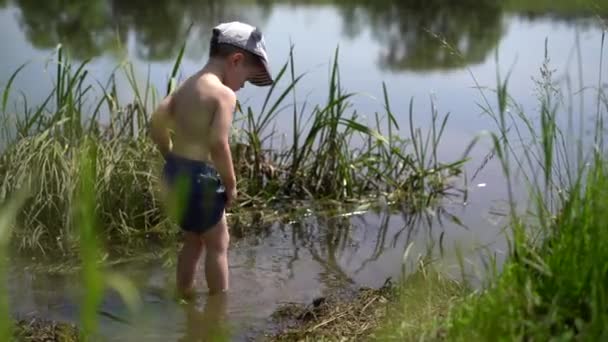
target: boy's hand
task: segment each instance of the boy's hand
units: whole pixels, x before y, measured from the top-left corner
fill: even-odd
[[[150,136],[164,158],[171,150],[171,141],[169,131],[172,121],[171,104],[172,96],[170,95],[164,99],[155,110],[151,116],[150,125]]]
[[[231,207],[236,201],[237,196],[237,192],[236,187],[232,187],[234,188],[227,188],[226,190],[226,194],[227,198],[226,207]]]

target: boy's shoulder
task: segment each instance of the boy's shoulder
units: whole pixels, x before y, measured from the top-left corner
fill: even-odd
[[[234,91],[222,83],[215,75],[209,74],[203,74],[197,78],[193,84],[195,88],[196,93],[202,98],[214,100],[218,102],[236,102],[236,95]]]

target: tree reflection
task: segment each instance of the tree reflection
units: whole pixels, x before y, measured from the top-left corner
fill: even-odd
[[[365,22],[382,47],[379,63],[381,67],[391,69],[427,70],[434,69],[447,69],[461,67],[469,64],[482,62],[497,44],[503,32],[501,3],[496,0],[469,0],[453,1],[431,0],[378,0],[374,1],[360,0],[340,4],[341,12],[344,19],[346,30],[349,34]],[[450,52],[435,35],[442,37],[459,50],[462,56],[458,56]]]
[[[19,18],[21,26],[29,40],[37,48],[52,48],[61,43],[69,47],[77,57],[91,57],[96,56],[109,48],[113,37],[109,8],[104,0],[47,0],[43,1],[33,0],[15,0],[15,4],[20,8],[21,12]]]
[[[118,27],[133,32],[137,44],[138,56],[148,60],[164,60],[172,58],[181,45],[190,25],[193,25],[193,35],[196,40],[208,41],[211,28],[219,22],[237,20],[254,23],[259,26],[266,20],[270,12],[264,2],[251,4],[244,1],[232,0],[214,0],[202,1],[180,0],[158,0],[151,2],[144,0],[135,0],[127,1],[111,0],[112,6],[112,11]],[[206,43],[198,44],[206,47]]]
[[[175,55],[192,24],[189,40],[208,41],[210,28],[221,21],[232,20],[248,21],[263,26],[275,5],[284,3],[323,6],[333,6],[339,10],[343,25],[343,36],[353,38],[369,29],[382,48],[378,63],[383,68],[397,70],[413,70],[417,71],[449,69],[482,62],[496,46],[504,32],[503,12],[522,14],[530,12],[542,14],[554,8],[561,9],[561,15],[575,17],[584,13],[570,9],[583,6],[561,1],[557,4],[547,1],[537,7],[524,2],[493,0],[347,0],[212,0],[204,1],[182,0],[131,1],[108,0],[0,0],[0,6],[12,3],[21,9],[20,22],[31,43],[38,48],[51,48],[60,42],[69,48],[73,55],[78,58],[94,57],[117,48],[117,41],[134,43],[137,57],[148,60],[171,60]],[[193,58],[202,58],[208,44],[190,44],[190,49],[196,49]],[[461,56],[454,55],[432,33],[442,37],[461,52]],[[291,29],[286,21],[285,30]]]
[[[165,60],[173,58],[186,36],[188,29],[192,24],[192,34],[200,34],[200,39],[208,40],[208,30],[220,21],[229,20],[240,20],[254,22],[260,26],[269,14],[267,1],[262,1],[253,11],[241,1],[235,0],[222,1],[218,0],[201,1],[179,0],[159,0],[153,1],[133,0],[129,1],[107,0],[14,0],[14,4],[21,10],[19,21],[29,41],[37,48],[54,48],[59,42],[67,47],[73,56],[80,59],[95,57],[105,52],[117,50],[120,44],[128,43],[129,38],[134,37],[137,57],[148,60]],[[1,5],[7,0],[0,0]]]

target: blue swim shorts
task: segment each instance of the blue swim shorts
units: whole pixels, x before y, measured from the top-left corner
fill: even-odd
[[[172,216],[183,230],[198,233],[203,233],[215,226],[223,216],[227,200],[225,188],[216,169],[206,162],[188,159],[170,153],[166,158],[163,173],[166,182],[170,187],[172,195]]]

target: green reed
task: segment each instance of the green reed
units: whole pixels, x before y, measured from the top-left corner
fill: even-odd
[[[480,297],[470,299],[453,317],[450,335],[457,339],[482,338],[491,334],[520,339],[571,339],[596,340],[605,338],[607,333],[608,313],[605,309],[608,296],[607,233],[605,227],[608,189],[605,153],[603,141],[605,108],[607,104],[604,89],[597,87],[596,107],[593,112],[595,133],[587,143],[588,149],[578,150],[576,157],[569,155],[569,145],[577,138],[584,141],[583,137],[568,137],[557,123],[561,93],[555,82],[547,53],[537,83],[540,106],[540,124],[535,126],[519,108],[515,116],[530,130],[531,141],[521,159],[528,167],[524,169],[535,206],[534,214],[535,224],[529,223],[529,219],[521,214],[512,218],[511,258],[504,267],[503,273],[488,291]],[[599,53],[601,62],[603,58],[604,36],[602,36]],[[514,146],[513,138],[507,138],[505,143]],[[598,83],[602,84],[601,65]],[[501,91],[499,101],[507,94]],[[508,171],[506,177],[511,178],[512,174]]]
[[[133,313],[139,309],[139,292],[130,281],[122,275],[104,271],[101,267],[101,263],[104,252],[98,224],[98,198],[96,190],[96,177],[98,165],[98,146],[92,141],[85,140],[77,152],[77,181],[74,189],[74,202],[70,203],[67,214],[73,220],[78,240],[77,247],[80,257],[80,271],[82,276],[83,292],[80,302],[80,319],[79,332],[81,341],[97,340],[98,333],[98,313],[104,291],[108,288],[117,292]],[[21,190],[6,201],[0,213],[0,279],[3,285],[7,283],[5,277],[10,247],[11,231],[16,231],[21,226],[15,218],[19,215],[20,208],[27,204],[28,197],[32,196],[30,191]],[[11,328],[12,322],[7,300],[8,291],[4,286],[0,291],[0,336],[4,341],[12,340],[13,333]],[[22,333],[36,336],[36,332],[29,331],[23,326]]]
[[[79,165],[80,181],[77,185],[77,201],[74,206],[76,224],[79,228],[80,243],[79,247],[82,266],[83,287],[85,292],[81,312],[81,339],[94,335],[97,331],[97,321],[96,317],[97,309],[101,302],[103,291],[102,275],[96,264],[100,258],[100,248],[95,224],[96,220],[96,205],[95,179],[97,164],[97,151],[94,145],[85,143],[79,157]]]
[[[447,115],[438,123],[438,113],[434,111],[429,135],[424,138],[419,128],[409,141],[399,136],[396,120],[388,102],[387,89],[383,87],[386,112],[382,114],[375,113],[376,127],[372,128],[356,110],[349,112],[351,105],[349,100],[358,95],[344,91],[340,81],[339,62],[339,50],[336,49],[330,72],[327,103],[314,106],[305,121],[306,101],[298,108],[295,102],[291,105],[283,103],[290,93],[296,98],[296,85],[304,75],[295,75],[293,47],[288,62],[278,73],[277,80],[281,80],[290,69],[291,82],[272,104],[269,100],[275,88],[270,90],[262,108],[262,115],[256,117],[251,107],[244,110],[246,118],[243,145],[247,147],[237,150],[236,164],[241,168],[244,178],[242,183],[246,193],[255,196],[259,193],[265,194],[261,198],[274,197],[346,199],[369,193],[389,193],[391,197],[402,200],[409,196],[419,196],[429,200],[445,189],[445,176],[451,174],[457,174],[462,161],[449,164],[440,164],[436,158],[436,150],[447,121]],[[281,109],[293,108],[293,143],[282,151],[263,149],[274,136],[273,132],[268,132],[269,125]],[[380,116],[388,118],[388,131],[386,135],[380,121]],[[413,108],[410,108],[410,123],[413,124]],[[413,147],[415,154],[407,153]],[[428,181],[433,178],[440,183]],[[261,173],[265,178],[258,178]]]
[[[574,99],[573,94],[563,95],[550,65],[549,55],[545,52],[545,59],[540,69],[540,77],[536,79],[536,93],[538,97],[538,116],[527,113],[508,93],[508,77],[504,81],[498,73],[494,107],[483,92],[484,112],[494,120],[498,133],[491,133],[494,150],[507,180],[510,208],[508,231],[509,250],[506,262],[500,268],[494,259],[489,259],[487,283],[479,291],[461,296],[450,307],[443,310],[443,319],[429,319],[423,335],[425,340],[443,339],[460,341],[504,339],[509,340],[604,340],[608,335],[608,265],[608,232],[605,228],[608,217],[608,177],[606,151],[603,141],[604,117],[608,111],[608,99],[602,86],[592,90],[596,102],[592,111],[576,113],[582,116],[593,118],[593,134],[588,138],[573,135],[574,127],[565,127],[559,125],[562,112],[572,116],[572,105],[564,111],[562,98]],[[516,173],[522,178],[530,194],[530,208],[523,212],[513,199]],[[416,329],[399,325],[398,321],[390,325],[394,328],[389,336],[407,336]],[[602,35],[599,52],[602,62],[605,35]],[[601,64],[598,84],[602,85]],[[580,132],[585,132],[585,127],[579,127]],[[582,90],[577,96],[586,96]]]
[[[122,62],[103,84],[87,71],[88,60],[74,65],[63,49],[59,47],[54,62],[57,67],[53,89],[39,106],[30,106],[24,98],[23,113],[9,112],[3,100],[3,115],[5,126],[5,147],[0,157],[0,170],[5,176],[0,183],[0,197],[6,198],[22,186],[29,185],[33,192],[17,219],[24,229],[19,230],[15,245],[24,250],[38,249],[70,254],[78,244],[74,219],[65,215],[78,200],[76,191],[81,181],[78,162],[79,150],[89,145],[96,149],[94,174],[98,219],[108,241],[140,245],[151,239],[161,241],[175,233],[161,209],[157,188],[162,160],[147,134],[149,112],[159,98],[148,77],[142,89],[136,82],[134,67],[130,62]],[[458,174],[462,161],[442,165],[437,161],[436,151],[449,116],[441,118],[433,108],[430,132],[424,137],[420,128],[412,128],[410,140],[401,138],[395,116],[390,107],[386,87],[383,88],[385,113],[375,115],[375,128],[355,110],[351,111],[350,99],[358,94],[345,92],[340,81],[339,50],[335,51],[329,77],[327,102],[310,108],[305,101],[299,108],[295,103],[297,87],[304,74],[296,75],[293,46],[289,57],[276,76],[277,83],[269,89],[260,110],[238,106],[237,121],[244,124],[235,128],[234,159],[241,197],[235,212],[247,207],[271,207],[292,200],[328,199],[332,200],[361,199],[370,196],[388,196],[391,202],[408,202],[414,207],[427,206],[447,189],[447,177]],[[275,148],[276,132],[272,126],[278,115],[291,108],[293,112],[293,143]],[[132,87],[133,100],[122,103],[117,90],[116,80],[121,72]],[[173,66],[166,91],[170,94],[175,88],[185,45],[183,45]],[[2,93],[8,99],[14,79],[22,68],[13,74]],[[381,118],[388,118],[388,135],[382,122]],[[410,123],[413,126],[413,107],[409,107]],[[99,120],[104,113],[108,120]],[[285,85],[279,92],[277,84]]]

